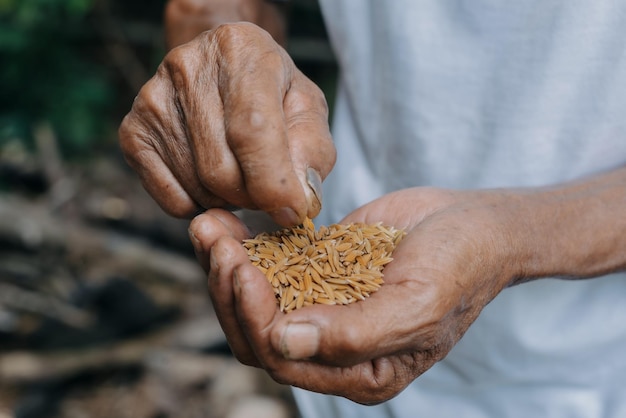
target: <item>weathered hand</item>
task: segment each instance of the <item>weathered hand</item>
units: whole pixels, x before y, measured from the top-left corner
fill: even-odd
[[[250,264],[240,242],[247,234],[245,227],[232,215],[223,211],[210,211],[196,218],[190,228],[199,259],[209,271],[209,289],[216,311],[235,355],[243,363],[263,368],[277,381],[319,392],[344,396],[357,402],[369,404],[384,401],[398,394],[412,381],[447,354],[490,300],[509,284],[516,274],[515,251],[509,239],[512,212],[506,209],[505,192],[456,192],[431,189],[406,189],[386,196],[359,209],[342,222],[379,222],[405,228],[408,234],[394,252],[394,260],[385,269],[385,285],[367,300],[346,306],[315,305],[285,314],[278,311],[272,290],[263,274]]]
[[[119,130],[122,149],[131,166],[138,172],[146,189],[165,211],[175,216],[192,217],[202,208],[224,207],[230,205],[267,211],[280,225],[295,225],[307,216],[314,217],[320,210],[320,183],[334,165],[335,153],[328,127],[326,101],[321,91],[297,69],[287,54],[267,32],[250,23],[225,24],[212,31],[203,33],[192,41],[172,50],[165,58],[154,77],[143,87]]]

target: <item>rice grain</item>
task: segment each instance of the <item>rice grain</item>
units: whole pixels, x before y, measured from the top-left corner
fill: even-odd
[[[355,224],[322,226],[316,231],[313,222],[307,218],[303,225],[270,233],[262,233],[251,239],[245,240],[243,244],[247,250],[250,261],[265,274],[274,291],[280,311],[286,312],[315,304],[324,304],[331,305],[352,303],[366,298],[379,289],[383,283],[383,267],[392,261],[391,254],[406,233],[402,230],[378,224]]]

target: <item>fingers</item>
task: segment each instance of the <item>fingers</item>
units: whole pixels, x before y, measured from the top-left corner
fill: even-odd
[[[273,292],[263,275],[251,264],[242,263],[234,269],[235,283],[234,290],[237,316],[239,323],[238,336],[244,335],[259,364],[278,382],[291,385],[318,392],[343,396],[358,402],[370,404],[386,400],[394,396],[400,391],[415,377],[412,357],[381,358],[367,361],[347,367],[337,367],[317,362],[293,360],[286,357],[272,345],[272,335],[282,321],[292,316],[293,312],[285,314],[279,312],[273,299]],[[297,323],[291,323],[293,334],[301,350],[310,350],[312,346],[305,341],[311,336],[311,330],[301,329]],[[323,330],[319,335],[320,339],[324,338]],[[305,342],[297,341],[302,338]]]
[[[409,355],[365,360],[359,364],[358,358],[366,358],[353,355],[354,348],[346,349],[345,340],[350,341],[360,337],[350,333],[343,339],[339,336],[345,329],[346,323],[337,320],[347,312],[345,307],[317,306],[301,310],[314,312],[309,316],[296,316],[301,311],[293,311],[286,315],[278,311],[273,291],[265,276],[249,262],[247,253],[239,241],[247,236],[246,228],[235,216],[226,211],[215,209],[195,218],[189,229],[198,253],[205,254],[209,251],[209,291],[217,315],[233,353],[242,363],[263,368],[277,381],[315,391],[340,395],[361,403],[374,403],[389,399],[405,387],[415,376],[414,358]],[[360,320],[368,325],[363,333],[380,334],[380,327],[365,322],[361,316]],[[288,337],[277,345],[274,340],[276,335]],[[329,337],[327,330],[337,326],[337,332]],[[350,364],[346,367],[335,367],[338,362]],[[280,332],[287,318],[287,332]],[[365,344],[366,349],[376,345],[370,342]],[[353,343],[355,348],[363,339]],[[334,353],[331,344],[339,349]],[[304,361],[295,358],[306,357]],[[307,361],[312,356],[315,361]]]
[[[300,360],[313,358],[324,363],[342,366],[350,366],[387,355],[412,349],[429,349],[434,340],[428,332],[434,328],[426,325],[431,317],[424,312],[423,306],[433,306],[437,298],[427,286],[420,288],[420,280],[404,280],[408,272],[397,267],[394,272],[394,262],[386,267],[387,283],[366,301],[344,306],[316,306],[291,312],[287,315],[278,313],[273,292],[264,275],[250,263],[247,254],[240,241],[248,236],[248,231],[238,218],[226,211],[215,209],[195,218],[190,227],[190,232],[201,264],[210,271],[209,286],[218,316],[225,321],[225,330],[237,336],[237,348],[244,352],[243,357],[249,358],[249,350],[242,335],[246,333],[251,338],[265,339],[265,345],[271,345],[273,354],[286,359]],[[239,305],[233,307],[232,292],[239,291],[232,283],[234,274],[238,276],[238,282],[246,284],[246,290],[252,297],[238,297]],[[410,245],[397,256],[406,259],[415,258]],[[256,337],[257,330],[263,330],[261,337]],[[269,352],[258,353],[263,359]],[[411,268],[404,263],[404,269]],[[257,341],[258,346],[264,345]]]
[[[212,62],[219,55],[214,40],[215,35],[209,33],[171,51],[164,60],[164,67],[175,89],[176,112],[185,128],[182,134],[188,141],[189,153],[191,158],[188,167],[193,169],[197,179],[197,195],[200,199],[206,194],[218,195],[226,202],[239,207],[254,208],[255,206],[248,196],[242,173],[236,156],[227,144],[225,136],[225,115],[218,87],[221,65],[206,65],[206,61]],[[186,167],[180,167],[181,171]]]
[[[302,222],[305,216],[314,217],[321,208],[321,183],[334,164],[335,152],[328,129],[327,108],[323,95],[316,86],[299,72],[285,51],[277,45],[268,33],[251,24],[239,23],[220,26],[169,52],[156,74],[140,92],[131,111],[120,129],[120,138],[125,155],[157,202],[170,214],[183,217],[193,216],[201,208],[223,207],[230,205],[266,211],[280,225],[293,226]]]
[[[313,83],[298,71],[293,80],[284,101],[285,115],[290,145],[290,152],[296,174],[305,193],[307,206],[307,216],[312,219],[319,214],[322,206],[322,181],[328,174],[336,162],[336,152],[328,126],[328,111],[325,98],[321,90]]]
[[[382,289],[365,301],[345,306],[316,306],[291,312],[274,327],[271,338],[273,347],[289,359],[299,360],[304,359],[313,359],[322,363],[340,366],[351,366],[376,358],[416,349],[420,345],[427,349],[429,336],[416,334],[420,321],[414,315],[418,311],[407,302],[407,287],[402,285],[385,285]],[[420,337],[428,340],[420,342]]]
[[[200,208],[195,201],[191,197],[159,155],[151,148],[145,145],[140,141],[136,141],[128,136],[125,132],[125,124],[122,124],[120,131],[120,137],[122,144],[126,144],[127,161],[135,170],[140,177],[143,187],[165,212],[175,217],[184,218],[190,217],[199,212]],[[128,149],[133,146],[132,150]]]
[[[343,306],[325,306],[315,305],[308,308],[296,310],[281,318],[273,327],[271,338],[272,346],[286,358],[297,360],[307,359],[339,366],[349,366],[373,359],[405,352],[416,352],[437,351],[439,345],[452,339],[444,325],[448,324],[446,317],[452,309],[450,286],[441,282],[455,282],[443,278],[442,273],[425,267],[422,249],[414,236],[409,234],[394,251],[394,260],[384,268],[385,282],[379,290],[363,301]],[[436,257],[431,253],[428,258]],[[434,285],[439,279],[440,285]]]
[[[243,265],[250,265],[245,251],[239,242],[229,237],[221,237],[216,243],[211,252],[211,261],[209,277],[209,293],[218,319],[233,353],[240,362],[247,365],[259,367],[260,365],[254,352],[240,325],[235,303],[234,294],[235,290],[233,276],[235,271]],[[267,282],[262,273],[258,270],[254,273],[256,280]],[[275,309],[275,304],[273,297],[265,302]]]
[[[240,241],[250,237],[250,233],[245,225],[232,213],[221,209],[210,209],[204,213],[195,217],[190,224],[188,232],[198,260],[204,269],[209,273],[211,249],[220,237],[224,236],[233,237],[235,240]]]
[[[209,293],[217,316],[232,351],[241,362],[257,367],[259,364],[248,342],[239,325],[235,309],[233,291],[233,276],[235,268],[242,264],[249,264],[247,253],[241,244],[241,240],[249,236],[246,228],[232,213],[219,209],[214,209],[194,218],[190,226],[189,231],[198,259],[205,270],[209,272],[208,279]]]
[[[197,214],[201,206],[206,208],[225,205],[224,200],[204,189],[194,167],[193,160],[184,125],[178,117],[179,113],[174,87],[167,73],[167,65],[160,66],[155,76],[143,87],[135,100],[132,110],[124,119],[119,130],[119,137],[122,150],[129,164],[139,175],[145,188],[166,212],[177,217],[191,217]]]
[[[334,151],[328,130],[327,111],[323,95],[310,83],[303,83],[303,77],[284,50],[278,47],[265,32],[262,36],[256,34],[256,47],[253,53],[250,48],[236,47],[240,43],[249,43],[248,31],[255,31],[254,27],[244,25],[234,34],[224,29],[223,40],[230,46],[221,48],[226,51],[249,51],[249,54],[222,57],[224,63],[220,74],[229,74],[220,78],[220,92],[224,105],[225,133],[227,142],[241,168],[247,192],[255,205],[270,214],[279,225],[291,226],[301,223],[305,216],[319,213],[319,190],[312,191],[310,184],[317,185],[321,180],[319,175],[311,182],[307,181],[307,170],[310,166],[319,174],[325,176],[334,162]],[[232,70],[236,64],[237,71]]]
[[[306,201],[303,188],[298,179],[292,163],[282,105],[286,86],[286,82],[277,78],[274,63],[255,67],[250,77],[235,78],[228,87],[230,94],[224,94],[224,106],[225,118],[228,122],[226,133],[228,144],[236,156],[243,173],[245,184],[251,199],[259,208],[269,213],[277,223],[286,226],[292,226],[302,222],[307,212]]]

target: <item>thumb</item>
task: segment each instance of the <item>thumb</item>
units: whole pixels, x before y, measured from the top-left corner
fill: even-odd
[[[271,340],[273,347],[287,359],[298,360],[313,358],[322,363],[343,367],[355,365],[373,359],[421,347],[421,342],[427,343],[428,339],[426,335],[420,336],[420,324],[417,318],[415,304],[405,285],[401,283],[385,285],[367,300],[343,306],[329,306],[317,305],[294,311],[281,318],[272,331]]]
[[[292,80],[290,88],[284,99],[284,110],[290,144],[290,153],[294,168],[305,194],[307,206],[307,216],[312,219],[319,214],[322,204],[322,181],[328,174],[336,162],[336,152],[330,132],[328,121],[328,109],[323,92],[311,81],[298,71]]]

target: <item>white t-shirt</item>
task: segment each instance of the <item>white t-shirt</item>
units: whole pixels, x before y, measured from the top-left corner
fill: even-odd
[[[474,188],[541,185],[557,183],[626,165],[626,2],[619,0],[320,0],[342,73],[334,118],[333,132],[338,150],[338,164],[324,184],[324,210],[316,222],[323,224],[337,221],[353,209],[385,193],[402,188],[421,185],[457,188]],[[537,417],[546,418],[626,418],[626,274],[618,274],[586,281],[541,280],[507,289],[488,305],[451,353],[394,399],[379,406],[365,407],[344,399],[295,390],[303,418],[356,417],[479,418]]]

